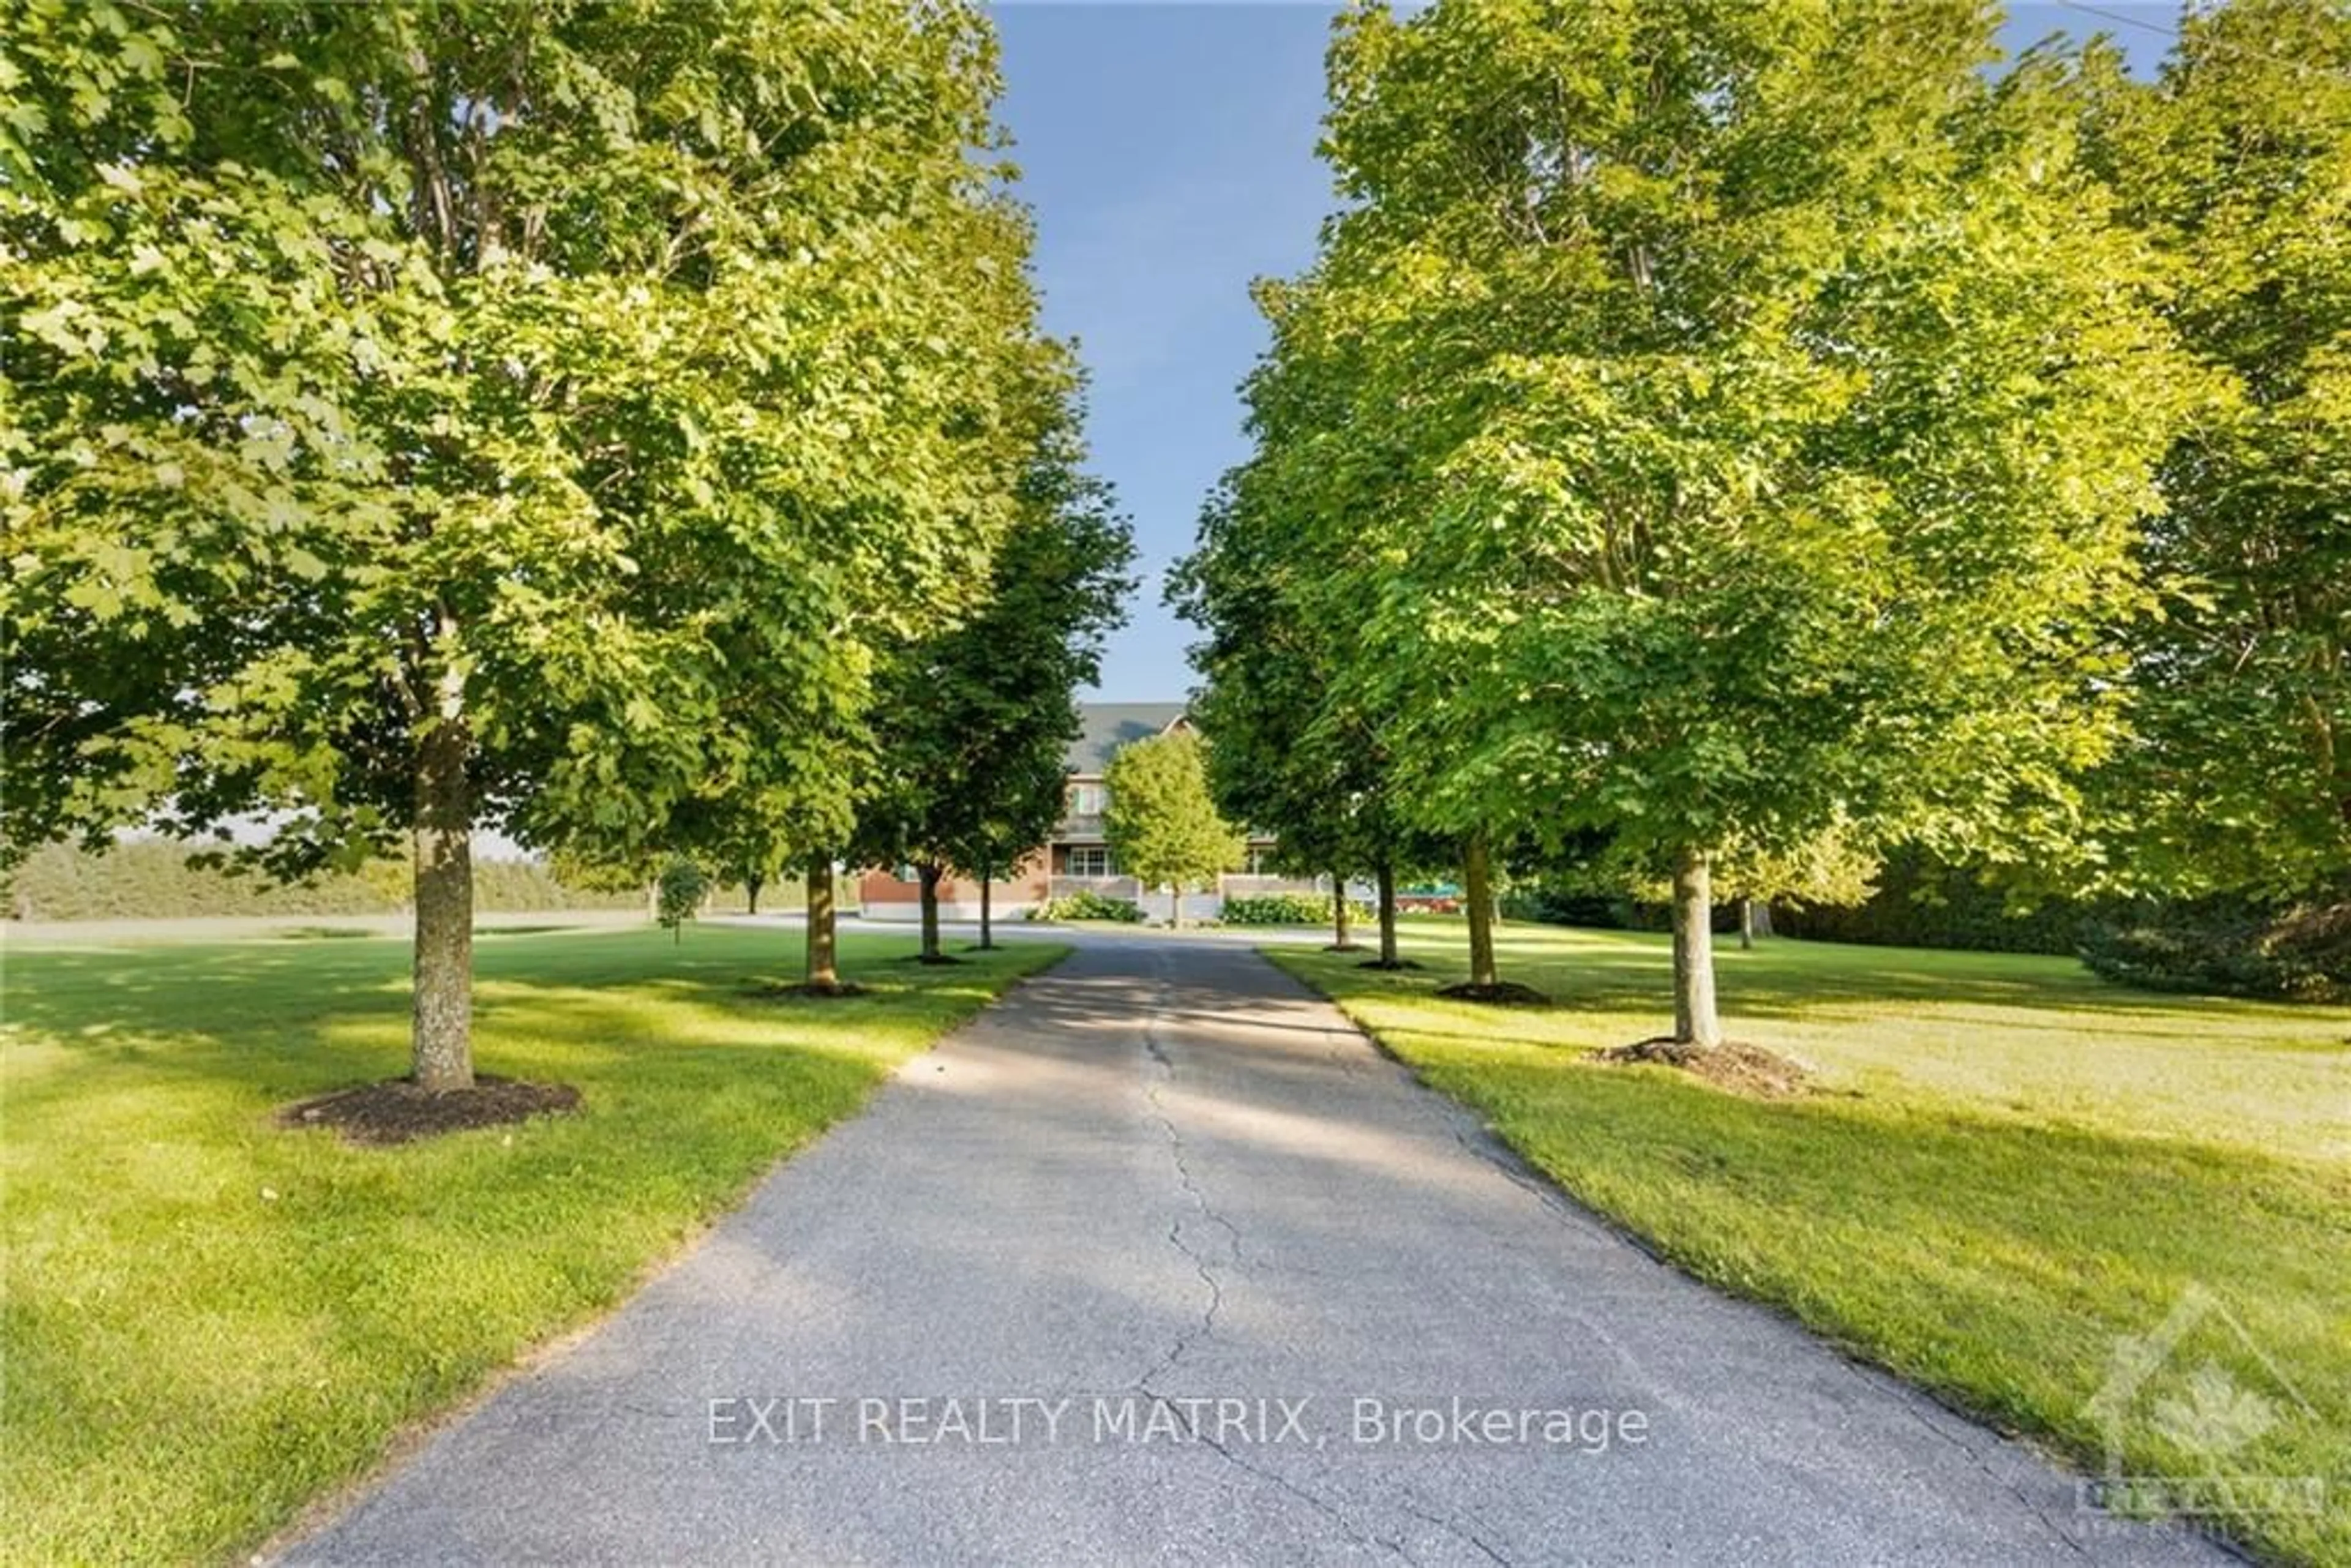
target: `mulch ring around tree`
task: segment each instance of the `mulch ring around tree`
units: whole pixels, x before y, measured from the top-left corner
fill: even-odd
[[[1502,981],[1488,984],[1461,982],[1438,988],[1434,994],[1439,998],[1507,1006],[1545,1006],[1550,999],[1542,993],[1518,982]]]
[[[337,1130],[347,1143],[374,1146],[397,1145],[455,1131],[516,1124],[535,1116],[570,1113],[580,1108],[580,1092],[568,1084],[527,1082],[478,1073],[472,1088],[434,1093],[406,1078],[360,1085],[297,1103],[278,1111],[277,1124],[287,1128],[329,1127]]]
[[[1419,969],[1423,967],[1415,960],[1398,958],[1393,961],[1377,958],[1363,961],[1358,967],[1363,969],[1385,972],[1398,972]]]
[[[1726,1041],[1710,1049],[1667,1037],[1657,1037],[1594,1052],[1590,1060],[1611,1063],[1648,1063],[1674,1067],[1724,1089],[1758,1098],[1785,1098],[1810,1092],[1807,1071],[1794,1061],[1746,1042]]]
[[[869,988],[853,982],[841,981],[823,982],[789,982],[760,983],[747,987],[742,994],[753,999],[768,1000],[792,998],[809,998],[828,999],[861,997],[870,994]]]

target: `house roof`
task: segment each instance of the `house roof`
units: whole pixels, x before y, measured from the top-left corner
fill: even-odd
[[[1151,703],[1081,703],[1077,706],[1082,728],[1065,754],[1066,770],[1076,775],[1099,776],[1105,771],[1112,755],[1130,742],[1156,736],[1185,716],[1187,705],[1180,702]]]

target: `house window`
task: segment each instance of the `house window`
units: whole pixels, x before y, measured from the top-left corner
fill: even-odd
[[[1070,811],[1071,815],[1082,817],[1099,816],[1103,811],[1106,799],[1105,789],[1101,783],[1080,783],[1072,787],[1070,793]]]
[[[1106,878],[1114,874],[1109,852],[1105,846],[1072,846],[1069,851],[1068,875],[1080,878]]]

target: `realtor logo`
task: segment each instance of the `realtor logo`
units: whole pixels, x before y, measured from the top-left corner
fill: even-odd
[[[2314,1418],[2314,1412],[2283,1372],[2268,1357],[2217,1295],[2199,1282],[2189,1285],[2157,1330],[2144,1336],[2124,1335],[2116,1341],[2107,1376],[2083,1411],[2102,1431],[2104,1474],[2078,1489],[2079,1508],[2193,1520],[2214,1515],[2319,1511],[2325,1503],[2325,1478],[2250,1473],[2237,1457],[2288,1420]],[[2126,1452],[2134,1438],[2157,1441],[2189,1461],[2175,1474],[2158,1476],[2132,1473]]]

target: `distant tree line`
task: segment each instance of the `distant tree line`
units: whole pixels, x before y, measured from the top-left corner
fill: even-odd
[[[286,883],[193,853],[184,844],[161,840],[130,840],[97,852],[66,842],[43,846],[10,871],[4,881],[5,906],[9,918],[44,921],[396,914],[409,909],[413,871],[397,859],[371,862],[356,872],[324,874],[307,882]],[[644,891],[582,888],[559,882],[544,862],[528,858],[475,858],[472,866],[475,904],[482,910],[516,911],[645,908]]]

